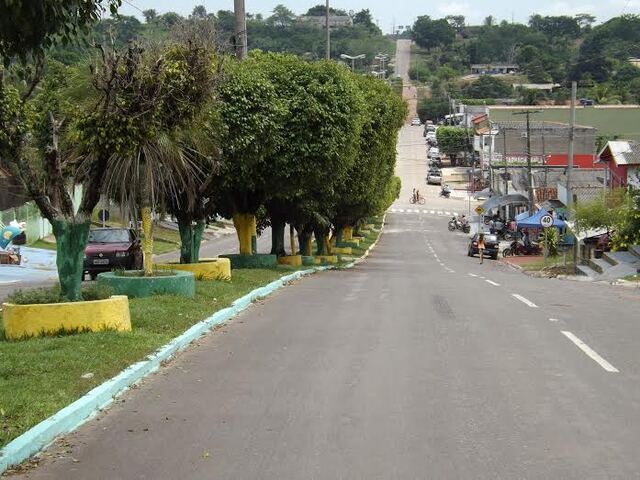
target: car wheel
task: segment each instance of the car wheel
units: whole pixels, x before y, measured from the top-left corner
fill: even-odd
[[[497,254],[494,254],[490,257],[494,260],[497,260],[498,258],[498,254],[496,253]]]
[[[93,281],[95,281],[97,278],[98,273],[90,273],[90,279]]]
[[[502,252],[502,256],[505,257],[507,257],[511,255],[511,249],[509,248],[505,248]]]
[[[473,253],[471,249],[468,250],[468,255],[469,257],[473,257]]]

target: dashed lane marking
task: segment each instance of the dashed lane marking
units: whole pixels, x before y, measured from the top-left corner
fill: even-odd
[[[501,285],[491,280],[487,279],[485,279],[486,282],[494,286],[498,287]]]
[[[619,370],[612,365],[606,360],[602,357],[579,338],[571,332],[567,331],[562,331],[562,334],[566,336],[570,340],[588,356],[601,366],[605,371],[613,373],[619,373]]]
[[[528,306],[532,308],[538,308],[538,306],[529,300],[522,296],[518,294],[512,294],[512,296]]]

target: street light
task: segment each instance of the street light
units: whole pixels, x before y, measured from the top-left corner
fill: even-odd
[[[341,53],[340,58],[347,60],[351,60],[351,64],[352,72],[355,72],[355,60],[367,58],[365,54],[361,54],[356,56],[351,56],[346,54],[342,54]]]
[[[386,78],[385,74],[386,74],[385,66],[385,62],[389,59],[387,54],[379,53],[374,58],[380,62],[380,70],[383,76],[383,78]]]

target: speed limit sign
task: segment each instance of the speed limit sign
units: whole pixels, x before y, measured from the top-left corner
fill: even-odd
[[[547,228],[552,227],[554,222],[552,216],[547,214],[548,215],[543,215],[540,219],[540,223],[542,227]]]

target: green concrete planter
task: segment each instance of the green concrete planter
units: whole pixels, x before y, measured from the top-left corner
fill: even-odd
[[[190,297],[195,297],[195,277],[192,272],[184,271],[173,271],[168,275],[162,275],[149,277],[139,276],[121,276],[117,275],[112,272],[107,272],[99,274],[97,279],[98,285],[103,285],[109,287],[118,295],[126,295],[130,297],[145,297],[157,295],[167,295],[169,294]]]
[[[340,241],[342,242],[337,242],[336,245],[339,248],[354,248],[358,247],[360,242],[358,241]]]
[[[302,256],[302,265],[307,266],[313,266],[314,264],[314,256]]]
[[[218,256],[221,258],[228,258],[231,262],[231,268],[234,269],[270,268],[278,266],[278,259],[276,255],[266,254],[243,255],[241,254],[226,254]]]

